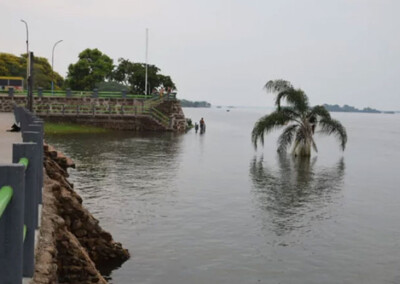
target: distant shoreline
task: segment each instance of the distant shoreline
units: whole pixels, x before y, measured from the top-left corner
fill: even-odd
[[[393,111],[382,111],[368,107],[367,107],[363,109],[358,109],[352,106],[346,105],[340,106],[336,104],[337,105],[333,105],[325,104],[323,105],[328,111],[333,112],[347,112],[366,113],[377,113],[394,114],[397,112]]]

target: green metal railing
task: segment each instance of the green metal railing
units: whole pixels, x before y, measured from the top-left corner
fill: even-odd
[[[11,200],[13,195],[13,190],[11,186],[2,186],[0,190],[0,218],[1,218],[3,214]],[[26,171],[29,164],[29,160],[27,158],[24,157],[20,158],[19,163],[20,164],[24,166]],[[25,226],[24,224],[23,231],[23,240],[25,241],[27,230],[26,224]]]
[[[151,113],[152,117],[159,121],[164,127],[169,128],[170,120],[170,118],[163,113],[157,109],[155,108],[151,108]]]
[[[0,231],[3,236],[0,241],[0,283],[22,283],[22,277],[32,277],[35,271],[34,262],[35,238],[35,231],[38,227],[39,221],[39,205],[42,201],[43,175],[43,121],[32,113],[25,109],[14,104],[14,113],[16,122],[20,124],[23,143],[14,143],[12,149],[12,164],[4,164],[0,165]]]
[[[29,164],[29,160],[27,158],[23,157],[24,158],[20,158],[19,163],[20,164],[24,165],[26,170]]]
[[[8,186],[2,186],[0,190],[0,219],[8,205],[11,200],[13,195],[13,191],[12,187]]]
[[[149,99],[154,97],[161,98],[160,94],[151,94],[147,95],[139,94],[132,94],[124,92],[98,91],[100,92],[89,91],[65,90],[59,90],[51,92],[50,90],[34,90],[33,93],[34,96],[45,97],[71,97],[75,98],[92,97],[94,96],[98,98],[116,98],[139,99]],[[163,94],[162,99],[166,100],[171,99],[175,99],[176,95],[174,92],[170,94]],[[13,91],[12,94],[16,96],[27,96],[27,91],[26,90],[22,91]],[[10,94],[10,91],[0,90],[0,94]]]
[[[7,207],[12,198],[13,194],[13,190],[11,186],[2,186],[0,190],[0,218]],[[29,163],[29,161],[27,158],[23,157],[24,158],[20,158],[19,163],[20,164],[24,165],[26,171]],[[25,235],[26,231],[24,234]]]

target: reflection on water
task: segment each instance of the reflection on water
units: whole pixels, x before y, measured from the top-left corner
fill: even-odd
[[[341,188],[345,171],[344,159],[342,158],[333,166],[328,168],[316,167],[317,162],[317,158],[295,157],[283,154],[278,154],[278,169],[268,166],[263,157],[259,158],[255,157],[250,164],[250,175],[254,186],[253,190],[255,197],[255,201],[260,209],[268,213],[263,219],[264,226],[272,225],[272,229],[277,236],[282,236],[298,228],[307,227],[312,220],[322,218],[328,218],[324,214],[324,207],[331,202]]]
[[[133,226],[139,226],[150,222],[162,214],[159,206],[154,204],[170,204],[175,202],[176,183],[175,179],[179,164],[182,136],[171,133],[150,133],[113,132],[100,134],[54,135],[46,137],[47,141],[68,156],[72,157],[76,164],[76,170],[70,170],[71,175],[69,179],[82,197],[85,205],[107,230],[120,233],[125,239],[117,236],[116,240],[126,244],[130,236],[125,232],[131,230]]]

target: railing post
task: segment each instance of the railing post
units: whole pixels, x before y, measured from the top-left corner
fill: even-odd
[[[21,109],[18,105],[14,104],[13,106],[13,110],[15,119],[16,122],[20,124],[21,122]]]
[[[23,255],[23,233],[24,211],[24,193],[25,189],[24,174],[25,169],[23,165],[17,164],[10,165],[0,165],[0,186],[10,186],[13,191],[12,199],[5,210],[0,220],[0,284],[22,284],[22,273],[23,267],[22,263]]]
[[[127,91],[125,90],[123,90],[122,93],[122,98],[124,98],[125,99],[127,95]]]
[[[36,223],[34,217],[38,215],[37,188],[37,172],[39,169],[35,166],[38,162],[39,154],[36,143],[13,143],[13,163],[18,163],[21,158],[28,158],[28,166],[25,170],[25,187],[24,210],[24,223],[26,227],[26,236],[23,245],[23,277],[32,277],[34,272],[34,258],[35,236]]]
[[[66,96],[67,98],[71,97],[71,90],[72,89],[68,88],[66,90]]]
[[[14,88],[13,87],[9,87],[8,92],[9,97],[13,97],[14,95]]]
[[[23,132],[22,133],[23,142],[31,142],[36,143],[36,151],[39,155],[39,157],[36,162],[36,164],[31,164],[37,168],[36,177],[37,175],[36,184],[36,189],[37,203],[42,203],[42,196],[43,174],[43,145],[42,147],[43,140],[39,132],[27,131]],[[35,217],[34,215],[35,221],[35,227],[38,228],[39,221],[38,218],[38,212],[36,211]]]
[[[40,168],[39,175],[39,198],[38,200],[41,205],[42,203],[42,198],[43,176],[43,169],[44,151],[43,147],[44,127],[43,122],[39,121],[34,121],[31,125],[30,123],[26,132],[35,132],[39,133],[39,136],[35,138],[33,137],[28,136],[30,135],[24,137],[24,132],[22,133],[23,141],[24,142],[32,142],[37,143],[40,156],[39,157],[39,170]],[[30,139],[36,139],[36,141],[25,141],[25,138]]]
[[[93,88],[93,92],[92,96],[93,98],[97,98],[98,96],[98,90],[96,87],[94,90]]]
[[[42,98],[43,94],[43,88],[39,87],[38,90],[38,97],[41,98]]]
[[[33,115],[28,111],[24,108],[20,108],[22,109],[20,113],[21,115],[20,120],[21,118],[21,129],[22,131],[26,130],[26,129],[31,122],[32,124],[33,119]]]

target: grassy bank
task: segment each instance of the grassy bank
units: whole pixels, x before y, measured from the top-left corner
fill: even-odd
[[[108,130],[103,128],[84,125],[68,123],[50,123],[46,122],[45,125],[45,133],[48,134],[67,134],[88,133],[104,133],[110,131]]]

